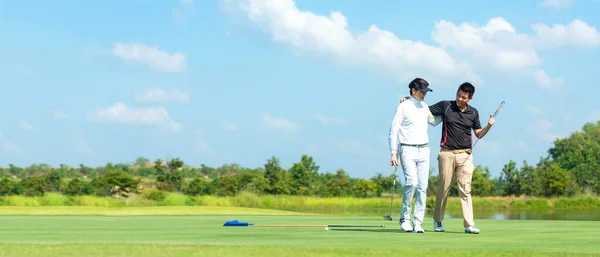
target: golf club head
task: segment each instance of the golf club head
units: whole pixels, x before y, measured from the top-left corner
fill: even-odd
[[[392,221],[392,217],[389,215],[385,215],[383,216],[384,220],[387,220]]]

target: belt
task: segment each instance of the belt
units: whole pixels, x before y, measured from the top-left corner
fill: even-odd
[[[471,153],[471,149],[458,149],[450,150],[452,149],[441,148],[441,151],[444,152],[451,152],[455,154],[466,153],[470,154]]]
[[[400,144],[403,146],[415,147],[420,148],[426,147],[428,146],[427,142],[426,144]]]

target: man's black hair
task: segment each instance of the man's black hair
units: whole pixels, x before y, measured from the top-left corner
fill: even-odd
[[[462,91],[463,92],[468,93],[470,99],[471,98],[472,98],[475,92],[475,88],[472,84],[468,82],[463,82],[459,87],[457,92],[458,94],[458,91]]]
[[[429,86],[429,84],[425,79],[419,78],[414,78],[409,84],[409,94],[412,95],[412,90],[413,88],[417,90],[418,90],[424,86]]]

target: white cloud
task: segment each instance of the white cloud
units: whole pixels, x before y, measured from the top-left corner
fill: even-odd
[[[194,4],[194,0],[179,0],[180,6],[181,7],[177,8],[172,8],[172,18],[175,23],[183,23],[185,20],[186,16],[190,16],[192,12],[192,7]]]
[[[536,115],[540,115],[544,113],[542,109],[538,107],[527,105],[526,105],[524,109],[529,113],[532,114]]]
[[[481,26],[474,23],[468,23],[454,24],[453,22],[442,20],[436,23],[434,31],[431,34],[432,38],[444,48],[452,48],[456,53],[460,54],[471,55],[479,61],[483,61],[500,70],[518,70],[539,65],[541,62],[531,44],[529,37],[525,34],[517,33],[515,28],[507,21],[501,17],[497,17],[489,20],[487,24]]]
[[[53,109],[52,114],[53,119],[57,120],[61,120],[66,119],[66,115],[59,110],[54,110]]]
[[[90,114],[89,119],[94,121],[115,123],[131,125],[143,125],[165,127],[175,131],[179,131],[183,128],[180,123],[173,120],[163,106],[153,107],[130,107],[121,102],[116,102],[115,104],[101,108],[96,109],[93,113]]]
[[[526,142],[522,141],[517,141],[517,147],[518,147],[525,150],[528,149],[529,149],[529,145]]]
[[[347,123],[347,121],[345,119],[341,118],[331,117],[321,114],[316,114],[315,117],[322,123],[326,125],[346,125]]]
[[[478,62],[486,64],[500,72],[509,71],[516,71],[531,72],[533,79],[541,86],[548,89],[558,89],[565,83],[562,77],[552,78],[540,67],[542,63],[537,53],[538,48],[546,47],[571,46],[591,46],[598,45],[600,41],[600,35],[595,28],[580,20],[574,20],[568,25],[555,25],[551,27],[538,23],[531,26],[536,33],[531,35],[517,32],[513,25],[500,16],[489,20],[484,26],[473,23],[462,23],[457,25],[449,21],[441,21],[436,24],[435,29],[432,33],[432,38],[446,49],[452,49],[456,54],[473,57]]]
[[[208,143],[205,139],[201,131],[200,130],[196,130],[194,134],[195,139],[194,146],[194,147],[198,152],[207,157],[214,158],[218,158],[219,156],[218,152],[211,146]]]
[[[551,141],[551,142],[559,138],[563,137],[561,134],[553,132],[550,130],[554,127],[553,125],[550,121],[546,120],[537,120],[536,122],[529,125],[529,127],[530,131],[540,138],[546,141]]]
[[[274,41],[288,45],[298,53],[316,54],[327,57],[344,66],[355,66],[386,73],[404,81],[411,79],[416,76],[425,77],[434,84],[443,79],[467,80],[480,85],[484,82],[475,72],[489,72],[491,68],[502,75],[510,71],[512,76],[526,76],[537,82],[543,87],[553,89],[559,88],[564,82],[562,78],[546,74],[542,67],[542,61],[539,56],[537,50],[542,47],[573,46],[594,46],[600,44],[600,36],[595,28],[576,18],[570,24],[549,26],[537,23],[532,26],[534,34],[518,33],[514,26],[502,17],[491,18],[487,23],[482,25],[467,22],[457,23],[443,20],[436,22],[430,36],[437,45],[429,45],[422,42],[398,38],[395,34],[372,25],[365,31],[355,33],[344,15],[334,10],[327,16],[297,9],[294,0],[220,0],[221,5],[226,12],[236,15],[238,10],[249,22],[265,30]]]
[[[308,143],[306,147],[305,153],[308,155],[314,156],[319,154],[323,153],[322,149],[318,144],[314,143]]]
[[[479,139],[477,144],[479,145],[478,147],[482,150],[493,154],[497,154],[502,153],[504,149],[502,144],[499,142],[493,140],[483,139]]]
[[[25,121],[21,121],[20,125],[23,130],[30,131],[34,129],[33,124],[32,126],[29,122]]]
[[[599,111],[595,111],[591,113],[589,117],[591,121],[595,122],[600,121],[600,109]]]
[[[341,140],[336,142],[335,144],[336,150],[343,153],[354,154],[368,154],[374,151],[373,150],[373,149],[361,141],[360,140],[352,139],[344,139],[346,140]]]
[[[74,146],[76,152],[85,154],[86,156],[91,157],[95,157],[97,156],[95,152],[89,145],[85,139],[83,134],[80,130],[76,130],[73,134]]]
[[[556,8],[568,7],[572,5],[574,1],[570,0],[544,0],[541,2],[541,6],[545,7]]]
[[[356,66],[388,74],[404,81],[419,76],[426,76],[430,82],[447,78],[468,79],[474,81],[481,80],[473,74],[469,66],[456,60],[447,52],[440,48],[417,41],[413,41],[399,38],[391,32],[372,25],[365,31],[356,33],[350,28],[346,18],[342,13],[334,11],[328,16],[319,15],[308,11],[299,10],[293,0],[220,0],[226,10],[241,10],[249,21],[265,29],[271,36],[274,41],[281,42],[293,47],[299,53],[317,54],[328,57],[340,64],[347,66]]]
[[[576,19],[567,25],[559,24],[554,24],[551,26],[539,23],[532,25],[532,29],[536,32],[534,39],[537,46],[542,47],[578,46],[583,46],[587,47],[598,46],[600,45],[600,32],[594,27],[579,19]]]
[[[186,70],[186,56],[182,53],[178,52],[171,54],[167,52],[159,50],[157,47],[149,46],[139,43],[126,43],[116,42],[112,50],[113,54],[128,62],[146,65],[152,69],[165,72],[180,72]]]
[[[274,117],[268,114],[264,113],[263,112],[260,116],[264,124],[269,127],[274,129],[285,130],[293,131],[299,129],[300,127],[301,126],[297,123],[283,118]]]
[[[18,157],[24,157],[24,152],[13,142],[6,138],[0,133],[0,146],[4,152],[6,152]]]
[[[168,90],[166,91],[162,89],[158,88],[152,88],[142,92],[138,92],[134,94],[134,100],[139,103],[158,102],[189,102],[189,96],[187,92],[178,89]]]
[[[230,123],[231,122],[225,121],[223,123],[222,121],[221,127],[226,130],[231,131],[236,131],[237,129],[237,127]]]
[[[534,71],[533,76],[535,80],[541,87],[554,90],[562,88],[564,84],[564,79],[559,77],[560,78],[550,78],[543,70],[539,69],[538,69]]]

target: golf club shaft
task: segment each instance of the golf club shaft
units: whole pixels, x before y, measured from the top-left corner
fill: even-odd
[[[253,225],[251,226],[258,227],[386,227],[383,225],[361,225],[341,224],[330,224],[326,225],[310,224],[256,224],[258,225]]]
[[[384,225],[354,225],[338,224],[329,224],[331,225],[327,225],[327,227],[378,227],[382,228],[386,226]]]
[[[463,166],[469,158],[470,157],[471,157],[472,152],[479,139],[480,138],[477,138],[474,143],[472,147],[471,148],[471,152],[463,162],[461,166]],[[505,102],[506,101],[502,101],[496,111],[494,112],[493,117],[495,118],[499,112],[500,110],[503,106]],[[486,125],[486,127],[488,126],[490,125]]]
[[[389,216],[391,217],[392,208],[394,197],[394,191],[396,183],[397,166],[396,166],[394,171],[393,180],[393,185],[390,189],[391,196],[390,205]]]
[[[325,225],[307,224],[259,224],[255,225],[252,226],[256,227],[324,227]]]

